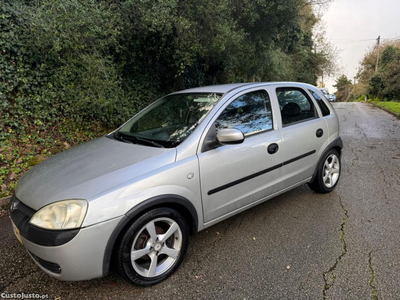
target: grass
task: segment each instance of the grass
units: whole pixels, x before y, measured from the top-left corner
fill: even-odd
[[[400,119],[400,102],[390,101],[372,101],[371,103],[395,115]]]

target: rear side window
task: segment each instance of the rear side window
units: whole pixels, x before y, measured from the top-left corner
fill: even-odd
[[[316,115],[313,103],[305,91],[299,88],[288,88],[277,88],[276,91],[279,104],[281,112],[283,126],[315,118]]]
[[[320,108],[323,116],[325,116],[330,115],[330,111],[329,109],[319,95],[315,92],[311,90],[308,91],[312,94],[312,95],[318,104],[318,105]]]
[[[243,132],[244,135],[248,135],[272,129],[272,115],[270,99],[268,94],[265,90],[261,90],[248,93],[238,97],[224,110],[215,122],[216,129],[233,128],[237,129]]]

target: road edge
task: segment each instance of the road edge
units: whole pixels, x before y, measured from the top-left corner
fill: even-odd
[[[395,117],[400,120],[400,115],[399,115],[396,113],[388,109],[381,107],[377,105],[372,102],[366,102],[374,106],[375,107],[376,107],[389,113]]]

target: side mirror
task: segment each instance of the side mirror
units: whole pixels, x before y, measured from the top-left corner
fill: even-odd
[[[220,143],[224,145],[239,144],[243,142],[244,140],[244,136],[242,132],[240,130],[236,129],[219,129],[217,133],[217,139]]]

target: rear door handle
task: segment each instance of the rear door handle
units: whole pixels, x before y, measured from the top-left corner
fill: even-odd
[[[274,143],[273,143],[269,145],[268,148],[268,152],[269,154],[273,154],[277,152],[279,148],[278,144]]]
[[[323,136],[323,128],[322,130],[321,128],[317,130],[316,133],[317,138],[319,138]]]

